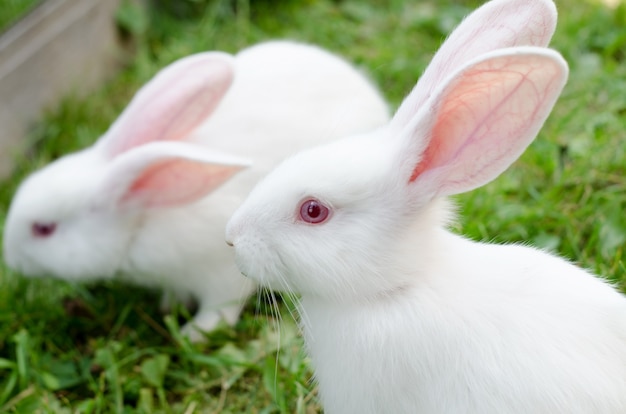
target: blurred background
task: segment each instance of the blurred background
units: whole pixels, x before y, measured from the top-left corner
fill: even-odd
[[[179,58],[199,51],[218,50],[234,53],[247,46],[269,39],[287,38],[320,45],[347,58],[368,74],[395,108],[408,93],[444,38],[481,1],[417,0],[0,0],[0,231],[14,190],[26,174],[69,152],[92,145],[128,103],[136,90],[161,68]],[[7,268],[0,259],[0,412],[107,413],[218,413],[321,412],[293,317],[293,302],[279,297],[282,319],[271,312],[264,296],[252,298],[238,325],[217,330],[206,344],[191,344],[178,334],[178,324],[190,318],[185,308],[165,317],[158,312],[158,293],[110,282],[102,284],[75,284],[54,280],[26,280]],[[538,138],[520,160],[495,182],[457,198],[460,216],[453,229],[477,240],[526,243],[556,252],[612,281],[624,291],[626,276],[623,257],[626,234],[626,4],[617,0],[556,0],[560,20],[551,46],[562,53],[572,68],[569,83]]]

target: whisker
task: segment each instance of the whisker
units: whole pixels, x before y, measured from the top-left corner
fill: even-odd
[[[274,292],[267,288],[265,290],[268,295],[271,302],[273,312],[276,316],[274,322],[276,331],[278,336],[276,353],[275,364],[274,389],[277,389],[279,362],[280,352],[282,344],[281,320],[282,317],[280,312]]]
[[[296,308],[295,310],[290,307],[287,307],[289,313],[292,318],[296,323],[301,334],[303,334],[303,327],[310,327],[310,321],[307,314],[302,309],[299,305],[299,295],[291,288],[285,279],[284,283],[286,287],[285,294],[289,298],[290,303],[294,304]]]

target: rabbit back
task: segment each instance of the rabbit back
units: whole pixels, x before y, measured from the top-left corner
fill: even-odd
[[[194,139],[212,148],[254,159],[254,167],[260,165],[273,166],[285,157],[310,146],[325,143],[350,134],[365,132],[385,124],[389,118],[389,108],[377,89],[364,73],[338,56],[316,46],[288,41],[272,41],[253,46],[240,52],[235,59],[235,78],[232,86],[214,113],[194,134]],[[245,123],[240,115],[245,112]]]

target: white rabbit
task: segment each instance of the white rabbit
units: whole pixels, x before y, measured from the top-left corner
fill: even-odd
[[[232,325],[238,318],[242,303],[253,290],[253,283],[241,276],[234,263],[232,251],[224,244],[223,233],[228,218],[260,177],[283,158],[305,147],[353,132],[365,131],[383,124],[389,120],[388,107],[376,89],[360,72],[343,60],[317,47],[285,41],[262,43],[243,51],[235,57],[219,52],[203,53],[182,59],[164,69],[139,91],[119,118],[94,146],[62,158],[27,178],[15,195],[7,217],[4,234],[4,257],[8,265],[29,276],[49,275],[68,280],[106,279],[116,276],[143,286],[162,287],[184,301],[194,297],[199,303],[198,313],[182,330],[194,340],[201,340],[204,336],[194,328],[210,332],[222,318]],[[250,159],[253,165],[234,177],[246,164]],[[162,306],[167,307],[169,301],[166,295]]]
[[[445,196],[468,191],[492,181],[512,163],[534,139],[566,82],[568,66],[558,53],[547,48],[524,46],[485,51],[470,60],[460,39],[473,27],[477,33],[471,46],[477,51],[484,40],[476,23],[492,25],[498,19],[508,20],[504,8],[492,20],[482,18],[505,5],[522,21],[543,2],[504,0],[491,2],[464,21],[444,45],[390,123],[380,130],[310,149],[284,161],[257,185],[227,224],[226,241],[235,248],[237,263],[242,273],[268,287],[300,293],[300,322],[326,414],[505,413],[626,413],[626,299],[610,285],[562,259],[528,246],[476,243],[446,230],[452,215]],[[492,26],[489,40],[500,33]],[[500,28],[507,32],[509,21]]]

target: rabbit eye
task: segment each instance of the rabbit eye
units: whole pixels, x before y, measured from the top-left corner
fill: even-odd
[[[44,223],[34,222],[31,227],[31,232],[33,236],[39,238],[43,238],[51,236],[55,232],[56,228],[56,223]]]
[[[313,199],[308,199],[301,204],[300,209],[300,218],[304,221],[308,223],[314,224],[318,224],[324,222],[328,218],[330,213],[329,209],[317,200]]]

